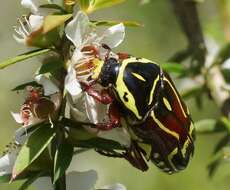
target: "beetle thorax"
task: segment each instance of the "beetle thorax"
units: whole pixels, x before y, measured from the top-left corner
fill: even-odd
[[[105,63],[102,68],[101,71],[100,75],[99,79],[100,77],[100,82],[102,86],[107,87],[111,84],[114,85],[116,81],[117,76],[119,69],[119,64],[117,60],[113,58],[109,58]]]

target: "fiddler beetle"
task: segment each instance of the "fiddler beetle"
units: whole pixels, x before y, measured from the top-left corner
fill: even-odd
[[[135,143],[133,143],[130,152],[124,156],[136,167],[144,171],[148,169],[143,157],[147,160],[151,160],[155,165],[163,171],[170,174],[185,169],[194,151],[194,146],[195,132],[192,120],[188,109],[182,100],[169,75],[157,64],[147,59],[134,57],[124,53],[118,53],[116,57],[107,55],[106,60],[95,59],[94,64],[95,68],[91,77],[93,81],[91,85],[82,82],[83,89],[90,95],[103,104],[110,104],[109,109],[109,113],[110,122],[97,124],[98,129],[107,130],[115,127],[120,126],[120,117],[124,117],[130,129],[135,137]],[[100,92],[92,88],[95,83],[102,85],[106,89]],[[105,48],[109,49],[106,45]]]

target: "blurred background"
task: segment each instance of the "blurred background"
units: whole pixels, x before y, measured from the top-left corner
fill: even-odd
[[[222,135],[217,135],[203,135],[197,136],[195,154],[186,170],[174,175],[170,176],[160,172],[154,165],[150,163],[150,169],[146,173],[141,172],[134,168],[127,162],[123,160],[103,157],[92,151],[83,153],[74,158],[70,168],[82,171],[93,169],[98,172],[98,176],[97,187],[118,182],[124,184],[128,190],[138,190],[142,189],[147,190],[185,190],[197,190],[201,189],[214,190],[228,190],[230,185],[229,179],[230,171],[230,164],[222,164],[212,179],[208,178],[207,165],[212,159],[211,155],[215,144]],[[186,47],[187,42],[173,13],[171,5],[169,0],[152,0],[149,4],[140,5],[140,0],[127,0],[126,3],[105,10],[99,11],[92,15],[95,19],[118,20],[135,20],[143,24],[145,27],[135,28],[127,28],[126,37],[124,42],[117,51],[128,52],[138,57],[144,57],[161,63],[165,61],[178,51]],[[4,150],[4,146],[11,141],[15,130],[19,127],[14,121],[9,111],[18,111],[20,105],[23,101],[23,96],[11,91],[15,86],[24,82],[31,81],[34,73],[39,65],[39,60],[35,58],[29,61],[19,63],[0,71],[0,150]],[[19,0],[15,1],[2,1],[0,11],[0,60],[25,52],[27,49],[22,45],[16,43],[12,37],[13,31],[13,26],[17,24],[17,18],[27,12],[21,8]],[[207,0],[198,5],[203,28],[206,36],[212,37],[216,41],[221,44],[224,42],[224,37],[218,6],[217,4],[218,0]],[[191,111],[194,122],[203,118],[214,118],[219,116],[216,105],[207,98],[203,98],[203,109],[198,109],[194,101],[188,99],[187,104]],[[20,182],[11,184],[0,184],[0,190],[6,190],[17,189]]]

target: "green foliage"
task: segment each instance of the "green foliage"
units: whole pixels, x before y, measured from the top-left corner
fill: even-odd
[[[54,130],[48,125],[44,125],[36,130],[37,131],[33,132],[26,142],[22,147],[17,157],[14,167],[12,177],[13,180],[16,179],[19,174],[20,174],[36,160],[39,156],[47,147],[55,136]]]
[[[54,160],[54,174],[53,183],[55,184],[58,179],[62,177],[65,173],[65,172],[69,166],[71,162],[73,156],[74,150],[73,146],[65,141],[61,143],[56,150]]]
[[[43,63],[38,72],[39,74],[52,73],[64,67],[64,62],[59,58],[52,58],[50,59],[49,59]]]
[[[35,50],[22,54],[12,58],[10,58],[6,60],[1,62],[0,65],[0,69],[3,69],[18,62],[20,62],[30,58],[44,54],[52,50],[50,49],[38,49],[36,50]]]
[[[28,86],[36,87],[40,87],[42,86],[37,83],[38,82],[33,81],[31,82],[29,82],[19,85],[12,89],[12,91],[17,91],[26,90],[24,89]]]
[[[102,20],[98,21],[99,20],[95,21],[90,21],[97,26],[112,26],[117,24],[122,23],[126,26],[131,27],[143,27],[143,26],[142,24],[135,21],[114,21]]]
[[[67,14],[65,15],[49,15],[45,17],[42,28],[42,34],[45,34],[49,32],[62,25],[68,20],[72,17],[72,14]]]
[[[80,5],[82,10],[88,13],[91,13],[97,10],[105,8],[115,6],[113,5],[119,4],[125,2],[125,0],[109,0],[111,1],[105,0],[80,0]]]

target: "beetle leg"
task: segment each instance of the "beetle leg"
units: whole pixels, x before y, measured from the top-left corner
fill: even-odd
[[[121,52],[117,53],[117,54],[119,58],[119,60],[122,60],[130,58],[130,55],[126,53],[119,53]]]
[[[107,123],[100,123],[96,124],[96,127],[101,130],[110,130],[112,129],[120,126],[120,114],[116,104],[112,103],[109,107],[109,111],[108,116],[109,114],[109,122]]]
[[[84,91],[88,93],[88,95],[92,96],[92,97],[98,101],[103,104],[111,104],[113,101],[113,97],[109,94],[107,90],[104,90],[100,91],[96,90],[91,86],[93,85],[89,85],[85,83],[81,82],[81,85]]]

